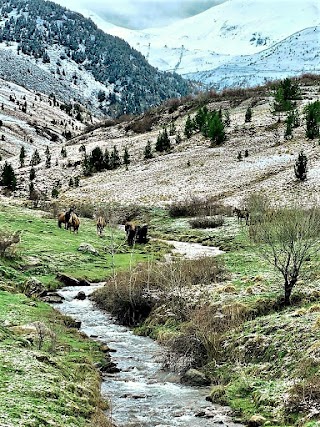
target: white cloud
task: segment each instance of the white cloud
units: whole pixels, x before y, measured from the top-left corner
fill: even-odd
[[[88,10],[96,14],[105,20],[117,25],[124,26],[131,28],[145,28],[166,25],[178,19],[194,15],[227,0],[133,0],[89,0],[55,0],[55,2],[63,6],[75,11]]]

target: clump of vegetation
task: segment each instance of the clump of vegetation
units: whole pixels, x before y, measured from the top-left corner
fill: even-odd
[[[198,217],[189,221],[191,227],[194,228],[214,228],[222,226],[224,223],[224,218],[221,214],[217,216],[213,217]]]
[[[152,141],[148,140],[144,150],[144,159],[149,159],[153,158],[152,148],[151,146],[151,142]]]
[[[202,199],[194,197],[193,198],[187,199],[183,201],[173,203],[168,207],[170,217],[174,218],[177,217],[189,217],[202,215],[202,216],[225,215],[230,215],[230,208],[218,203],[214,200],[208,199]]]
[[[166,127],[164,127],[163,131],[158,133],[160,134],[158,135],[155,147],[156,151],[162,152],[166,151],[170,151],[171,147],[171,143],[170,140]]]
[[[251,122],[252,118],[252,110],[250,106],[248,106],[248,107],[245,114],[245,121],[246,123]]]
[[[205,106],[198,109],[198,110],[193,120],[188,116],[185,125],[184,133],[187,138],[190,138],[193,132],[201,132],[205,137],[211,139],[211,146],[219,145],[225,141],[226,137],[224,126],[230,124],[230,120],[229,113],[227,113],[225,123],[223,122],[222,117],[222,112],[214,110],[210,112],[206,106]]]
[[[296,106],[295,100],[300,99],[301,97],[301,92],[297,81],[293,81],[290,77],[285,79],[280,81],[280,82],[274,89],[274,112],[280,112],[292,110]]]
[[[108,280],[106,286],[95,292],[94,299],[101,307],[108,311],[122,323],[126,325],[139,325],[147,318],[151,311],[165,303],[167,307],[169,306],[179,320],[186,320],[188,310],[186,300],[186,289],[192,286],[200,283],[204,285],[215,282],[225,276],[225,271],[223,266],[219,261],[204,257],[205,258],[194,260],[179,260],[164,264],[155,264],[150,265],[144,264],[138,266],[129,272],[120,272]]]
[[[308,160],[305,154],[301,151],[298,156],[298,157],[294,166],[295,177],[301,181],[305,181],[307,177],[307,164]]]

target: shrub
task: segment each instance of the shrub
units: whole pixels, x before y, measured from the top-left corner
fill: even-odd
[[[144,264],[138,266],[130,272],[121,272],[109,280],[104,288],[97,291],[94,295],[94,299],[102,308],[107,310],[123,324],[130,325],[136,325],[141,324],[155,307],[160,307],[164,302],[169,310],[173,313],[176,318],[183,321],[188,318],[190,308],[187,302],[187,295],[186,290],[191,286],[198,284],[208,284],[216,281],[224,276],[225,272],[223,264],[219,260],[209,257],[205,257],[195,260],[179,260],[164,264],[155,264],[151,266]],[[166,315],[163,319],[167,320]]]
[[[202,199],[194,197],[193,198],[178,202],[172,203],[169,207],[169,215],[172,217],[183,217],[202,216],[206,215],[210,216],[217,215],[230,215],[230,208],[216,202],[216,201],[209,199]]]
[[[223,216],[219,215],[220,216],[210,217],[198,217],[189,221],[191,227],[194,228],[214,228],[222,226],[224,224],[224,220]]]

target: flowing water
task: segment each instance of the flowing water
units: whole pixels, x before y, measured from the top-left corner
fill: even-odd
[[[102,284],[85,287],[69,287],[62,289],[59,293],[66,298],[63,303],[56,306],[62,313],[67,314],[82,322],[81,330],[115,350],[111,355],[121,372],[104,377],[102,384],[102,394],[110,401],[112,421],[119,427],[208,427],[222,425],[237,426],[228,416],[228,409],[206,402],[205,397],[209,392],[209,388],[198,388],[181,385],[175,374],[161,370],[161,357],[165,351],[157,343],[148,338],[134,335],[130,329],[119,325],[107,314],[99,309],[88,299],[81,301],[74,298],[80,290],[89,295]],[[210,418],[195,416],[201,412]]]

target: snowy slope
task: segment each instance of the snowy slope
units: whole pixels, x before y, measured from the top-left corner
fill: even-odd
[[[318,0],[229,0],[224,3],[211,8],[204,12],[189,18],[178,21],[166,27],[142,30],[130,30],[114,26],[108,23],[95,14],[91,14],[91,19],[104,31],[122,38],[129,42],[131,46],[143,53],[150,63],[162,70],[174,70],[182,74],[214,68],[229,60],[231,56],[253,54],[265,49],[301,30],[320,24],[320,5]],[[87,10],[81,10],[82,13],[91,13]]]
[[[259,53],[252,55],[234,57],[231,61],[213,70],[197,73],[190,73],[187,77],[201,82],[217,89],[222,89],[227,87],[248,86],[252,86],[265,83],[267,81],[283,78],[289,76],[293,76],[309,72],[320,74],[320,26],[303,30],[289,37],[283,41]]]

